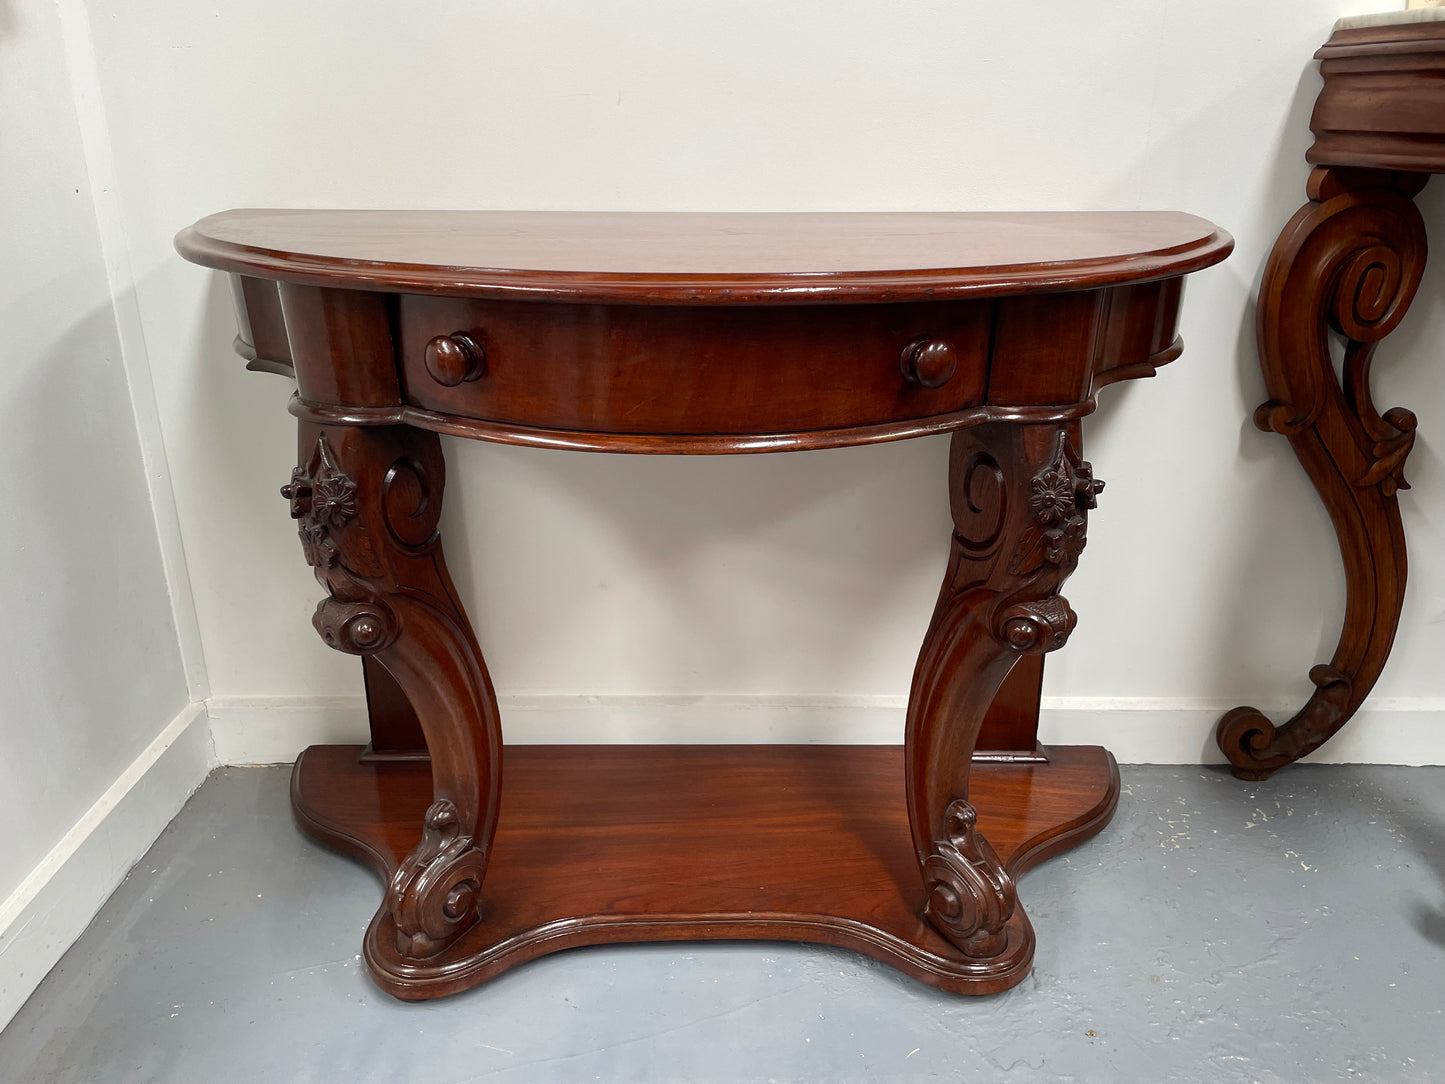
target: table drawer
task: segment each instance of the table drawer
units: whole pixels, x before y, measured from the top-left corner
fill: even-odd
[[[400,297],[399,347],[405,400],[410,404],[453,415],[545,428],[636,434],[779,433],[850,427],[944,414],[982,403],[986,391],[992,302],[788,306],[650,306],[507,302],[411,295]]]

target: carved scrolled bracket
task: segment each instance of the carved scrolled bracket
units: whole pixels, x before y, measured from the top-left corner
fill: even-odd
[[[1343,628],[1331,662],[1309,671],[1316,690],[1292,718],[1278,726],[1253,707],[1236,708],[1220,718],[1216,741],[1240,778],[1261,779],[1320,746],[1350,719],[1374,685],[1387,658],[1399,617],[1405,586],[1405,545],[1395,492],[1408,487],[1403,471],[1418,426],[1413,412],[1399,407],[1379,413],[1370,396],[1369,375],[1376,347],[1402,320],[1420,284],[1427,255],[1422,217],[1410,197],[1423,185],[1424,177],[1319,168],[1311,176],[1308,202],[1282,230],[1265,269],[1256,318],[1260,360],[1270,398],[1254,412],[1257,427],[1286,436],[1330,514],[1345,564],[1347,597]],[[1330,331],[1344,336],[1343,381],[1338,378],[1330,347]]]
[[[477,922],[481,887],[487,867],[487,854],[461,827],[461,819],[455,803],[440,798],[429,807],[424,819],[422,840],[404,860],[390,879],[389,895],[396,931],[398,952],[410,959],[425,959],[435,955]]]
[[[963,954],[977,959],[998,956],[1007,947],[1007,923],[1014,913],[1017,900],[1015,887],[991,845],[976,829],[976,811],[966,800],[958,799],[949,804],[945,817],[947,838],[934,843],[934,852],[923,864],[927,917]]]

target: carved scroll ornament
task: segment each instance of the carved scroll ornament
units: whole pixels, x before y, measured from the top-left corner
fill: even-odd
[[[947,838],[935,842],[935,851],[924,864],[928,917],[967,956],[984,959],[1000,954],[1007,944],[1006,925],[1017,904],[1016,889],[993,848],[976,829],[976,811],[967,801],[960,799],[950,804],[946,814]]]
[[[471,836],[462,832],[457,807],[447,799],[439,799],[428,809],[423,822],[423,840],[399,865],[387,886],[397,931],[397,947],[401,955],[422,960],[437,953],[475,922],[487,862],[485,852],[476,847]]]

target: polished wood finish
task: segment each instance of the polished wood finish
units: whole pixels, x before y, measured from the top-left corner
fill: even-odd
[[[1445,168],[1445,26],[1435,21],[1383,23],[1379,25],[1336,30],[1316,53],[1324,83],[1315,105],[1310,128],[1316,140],[1305,156],[1311,164],[1433,174]]]
[[[725,434],[747,438],[759,433],[852,429],[957,413],[984,403],[992,311],[989,302],[831,306],[822,320],[815,308],[549,304],[545,321],[536,320],[536,303],[405,296],[400,302],[399,346],[407,403],[441,414],[486,420],[549,438],[558,431],[584,431],[621,444],[630,436]],[[479,380],[449,384],[434,380],[424,363],[430,342],[458,328],[484,348],[488,367]],[[900,353],[921,334],[944,341],[963,359],[953,379],[930,387],[908,379],[899,368]]]
[[[1043,655],[1022,655],[1001,684],[983,720],[974,752],[974,760],[1041,761],[1046,759],[1039,745],[1038,732],[1043,673]]]
[[[1257,313],[1258,350],[1270,398],[1254,414],[1259,428],[1285,435],[1330,513],[1346,569],[1346,612],[1333,658],[1308,672],[1316,690],[1294,717],[1278,725],[1252,707],[1235,708],[1220,719],[1215,736],[1237,777],[1259,780],[1319,747],[1348,722],[1373,687],[1390,653],[1404,597],[1407,553],[1396,493],[1407,486],[1402,469],[1415,439],[1416,417],[1403,407],[1380,412],[1370,398],[1369,371],[1377,346],[1403,320],[1422,278],[1428,249],[1423,223],[1413,200],[1433,172],[1445,172],[1445,22],[1421,22],[1339,30],[1317,54],[1325,81],[1310,124],[1317,139],[1305,157],[1316,166],[1306,187],[1309,200],[1281,231],[1264,272]],[[1346,337],[1342,385],[1330,352],[1331,330]]]
[[[389,671],[372,657],[364,655],[361,660],[371,739],[362,756],[367,759],[424,759],[428,756],[426,744],[420,721],[405,692]]]
[[[502,213],[233,211],[202,220],[176,239],[187,257],[243,276],[274,275],[305,347],[270,363],[295,369],[297,417],[327,425],[404,425],[474,439],[575,450],[710,454],[827,448],[907,438],[997,421],[1070,421],[1093,411],[1093,391],[1117,379],[1149,375],[1180,352],[1175,333],[1183,274],[1221,260],[1233,244],[1227,234],[1192,216],[1171,213],[811,215],[506,214]],[[915,379],[911,354],[931,342],[928,380]],[[367,330],[343,332],[333,321],[349,309]],[[459,262],[439,267],[415,263],[425,256]],[[547,321],[535,320],[537,301],[549,301]],[[460,334],[471,346],[441,347]]]
[[[914,341],[905,348],[900,358],[901,371],[908,380],[929,389],[937,389],[949,382],[957,371],[959,360],[958,351],[950,339],[930,338],[925,337]]]
[[[331,425],[405,425],[457,436],[538,447],[659,454],[715,454],[817,449],[875,443],[957,430],[992,422],[1069,422],[1093,412],[1095,390],[1120,379],[1149,376],[1183,349],[1176,335],[1181,283],[1177,280],[1047,294],[1002,297],[992,302],[731,308],[547,305],[547,321],[528,320],[533,305],[404,296],[396,323],[405,402],[398,405],[340,405],[307,397],[306,363],[298,363],[298,393],[290,408],[298,418]],[[449,388],[426,373],[424,353],[440,329],[459,327],[485,347],[488,369],[481,379]],[[912,380],[897,360],[922,331],[950,342],[958,371],[935,390]],[[386,378],[368,376],[366,391],[379,398],[395,394]]]
[[[177,239],[183,255],[237,275],[243,351],[255,365],[296,375],[301,463],[286,489],[308,559],[328,593],[314,623],[328,644],[367,658],[368,693],[384,718],[368,750],[314,750],[298,763],[293,805],[307,831],[373,861],[389,884],[365,944],[369,969],[383,987],[403,997],[438,996],[476,983],[514,963],[568,944],[695,937],[782,937],[852,945],[948,991],[992,992],[1022,980],[1035,944],[1013,880],[1027,863],[1097,832],[1114,808],[1118,777],[1103,750],[1039,750],[1035,734],[1042,654],[1063,645],[1076,619],[1057,589],[1076,564],[1099,484],[1080,455],[1080,424],[1103,384],[1151,374],[1181,351],[1176,332],[1183,275],[1224,258],[1233,242],[1202,219],[1166,213],[1051,215],[574,215],[231,211],[202,221]],[[954,526],[951,558],[913,680],[903,749],[508,750],[505,790],[500,716],[475,639],[446,574],[437,529],[445,475],[436,433],[550,447],[653,453],[736,453],[864,444],[950,431],[949,496]]]
[[[398,293],[591,303],[700,304],[733,305],[924,301],[1117,285],[1176,277],[1218,263],[1232,247],[1230,236],[1203,219],[1173,212],[744,214],[431,211],[232,210],[203,219],[177,236],[176,247],[188,260],[232,273],[287,282]]]
[[[437,335],[428,341],[424,351],[424,362],[426,371],[436,383],[446,387],[454,387],[463,383],[478,380],[485,372],[485,350],[472,336],[462,330],[448,335]]]
[[[282,282],[279,287],[280,309],[285,321],[285,333],[300,399],[319,404],[374,410],[398,407],[402,402],[401,386],[394,359],[395,348],[392,336],[391,305],[385,295],[353,290],[331,290]]]
[[[542,954],[580,945],[646,940],[781,939],[840,945],[865,953],[945,990],[975,993],[1005,989],[1027,974],[1034,938],[1022,909],[1012,916],[1009,932],[1024,949],[1003,970],[967,957],[922,917],[926,901],[912,849],[902,787],[903,753],[894,746],[512,746],[507,749],[499,822],[487,874],[488,902],[478,926],[441,954],[422,961],[398,955],[391,920],[383,908],[365,933],[364,958],[383,990],[413,1000],[458,991]],[[1119,792],[1117,769],[1108,753],[1096,747],[1053,748],[1048,765],[979,764],[970,782],[980,821],[1010,878],[1097,833],[1111,818]],[[431,783],[424,764],[361,764],[354,746],[317,746],[297,761],[291,789],[299,823],[312,836],[364,860],[387,881],[418,840],[418,825],[431,800]]]

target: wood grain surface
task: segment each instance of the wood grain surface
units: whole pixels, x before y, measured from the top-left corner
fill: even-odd
[[[312,285],[446,295],[659,303],[792,304],[843,301],[919,300],[1120,284],[1189,273],[1222,260],[1233,246],[1229,235],[1204,219],[1176,212],[862,213],[697,214],[469,211],[279,210],[236,209],[209,216],[177,235],[176,248],[189,261],[233,273]]]
[[[890,963],[925,982],[953,992],[993,993],[1022,979],[1030,959],[1014,959],[1008,972],[989,975],[989,961],[969,960],[923,916],[924,892],[910,834],[900,746],[507,746],[499,822],[491,853],[480,922],[439,956],[421,961],[400,958],[387,905],[378,912],[365,941],[368,964],[381,987],[403,998],[433,997],[465,988],[538,955],[585,944],[690,939],[783,939],[844,945]],[[1053,747],[1047,764],[976,764],[969,794],[980,810],[979,823],[1013,876],[1098,832],[1113,814],[1120,784],[1112,757],[1099,747]],[[354,746],[315,746],[298,760],[293,776],[293,804],[303,829],[320,840],[363,859],[386,879],[416,844],[433,791],[426,763],[362,764]],[[1033,941],[1021,907],[1011,921],[1011,935]]]

